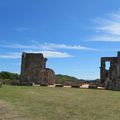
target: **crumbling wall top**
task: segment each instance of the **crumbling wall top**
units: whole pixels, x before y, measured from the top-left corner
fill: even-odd
[[[116,57],[101,57],[101,61],[109,61],[116,60],[118,58]]]

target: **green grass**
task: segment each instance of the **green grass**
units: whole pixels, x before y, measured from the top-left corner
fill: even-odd
[[[120,120],[120,92],[116,91],[99,90],[85,89],[65,88],[58,88],[38,87],[33,87],[3,86],[0,90],[0,101],[1,105],[2,103],[6,104],[6,111],[4,110],[3,115],[1,111],[0,112],[0,120],[3,118],[5,119],[4,113],[7,111],[8,113],[10,108],[11,113],[5,118],[9,117],[10,120],[61,120]],[[14,114],[18,117],[11,117],[10,114]],[[5,104],[4,107],[5,109]]]

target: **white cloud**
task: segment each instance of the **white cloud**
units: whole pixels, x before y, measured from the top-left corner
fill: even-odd
[[[95,35],[97,36],[93,36],[91,37],[92,41],[97,41],[110,42],[108,41],[113,42],[120,42],[120,36],[116,36],[106,35]]]
[[[64,58],[73,57],[73,56],[65,52],[51,51],[27,51],[30,53],[43,53],[44,57],[51,58]]]
[[[40,44],[40,43],[36,41],[36,42],[33,43],[28,45],[29,44],[11,44],[5,43],[0,44],[0,47],[6,48],[10,50],[11,48],[12,50],[15,49],[15,51],[19,51],[19,53],[12,53],[0,54],[0,58],[2,58],[17,59],[21,57],[21,54],[24,50],[24,52],[33,53],[43,53],[44,56],[48,58],[65,58],[72,57],[74,56],[66,52],[62,52],[58,50],[66,51],[65,50],[65,49],[74,50],[86,50],[95,51],[97,50],[92,48],[86,47],[85,47],[78,45],[72,45],[60,44],[50,43],[46,43]]]
[[[120,8],[117,12],[113,12],[107,15],[103,18],[95,18],[94,21],[96,27],[94,27],[94,30],[98,31],[98,34],[94,36],[91,37],[91,40],[96,41],[107,41],[116,42],[120,42]]]
[[[7,59],[17,59],[21,57],[21,53],[8,53],[6,54],[0,54],[0,58]]]
[[[80,45],[71,45],[61,44],[49,43],[39,44],[41,43],[36,43],[33,45],[29,44],[31,45],[16,44],[1,44],[0,47],[10,48],[23,49],[30,49],[34,50],[32,49],[41,50],[49,50],[64,49],[79,50],[93,50],[91,51],[97,50],[92,48],[82,46]]]
[[[64,58],[73,57],[73,56],[65,52],[51,51],[27,51],[25,52],[32,53],[43,53],[44,57],[51,58]],[[8,53],[6,54],[0,54],[0,58],[7,59],[17,59],[21,58],[22,53]]]
[[[50,50],[51,48],[51,50],[56,49],[65,49],[78,50],[95,50],[95,49],[87,47],[86,47],[79,45],[69,45],[63,44],[59,44],[49,43],[51,44],[45,43],[47,44],[42,45],[44,49],[46,49]]]
[[[34,49],[40,49],[40,46],[36,45],[30,45],[16,44],[1,44],[0,47],[9,48],[22,49],[31,49],[29,48]]]

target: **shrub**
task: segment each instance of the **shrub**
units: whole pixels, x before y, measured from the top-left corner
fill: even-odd
[[[11,81],[18,80],[20,79],[20,75],[16,73],[12,73],[4,71],[3,71],[1,72],[0,73],[0,80],[2,80],[3,84],[12,84],[13,82]]]

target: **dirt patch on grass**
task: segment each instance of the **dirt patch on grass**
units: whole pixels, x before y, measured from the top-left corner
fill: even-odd
[[[0,120],[33,120],[27,116],[28,115],[23,114],[18,111],[16,111],[12,105],[10,103],[3,101],[0,100]]]

